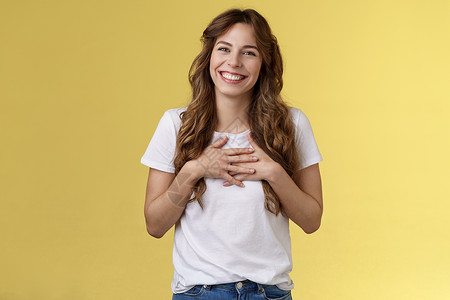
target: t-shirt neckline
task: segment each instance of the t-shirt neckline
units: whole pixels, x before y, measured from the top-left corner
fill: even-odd
[[[248,133],[252,130],[248,129],[246,131],[238,133],[234,133],[220,132],[214,131],[214,134],[219,135],[232,135],[236,136],[248,134]]]

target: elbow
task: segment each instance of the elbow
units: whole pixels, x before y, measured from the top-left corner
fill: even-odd
[[[319,229],[320,225],[319,226],[307,228],[303,228],[304,232],[307,234],[311,234],[315,232]]]
[[[158,228],[152,227],[151,227],[147,225],[147,231],[149,235],[155,238],[159,239],[163,237],[165,233],[161,230],[156,229]]]
[[[323,213],[322,206],[318,212],[313,216],[311,216],[311,217],[307,223],[302,226],[303,231],[307,234],[311,234],[315,232],[320,228],[321,224],[322,216]]]
[[[144,213],[145,217],[146,229],[148,234],[153,237],[159,239],[163,237],[167,230],[165,230],[163,229],[155,218],[150,216]]]
[[[307,234],[311,234],[317,231],[320,227],[321,223],[320,218],[318,221],[307,225],[306,227],[306,225],[302,227],[303,231]]]
[[[146,229],[148,234],[153,237],[158,239],[162,238],[167,231],[157,222],[152,218],[148,218],[146,215]]]

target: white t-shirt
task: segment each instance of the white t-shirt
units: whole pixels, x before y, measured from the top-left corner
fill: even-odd
[[[197,202],[188,203],[182,216],[175,228],[173,255],[174,274],[172,284],[172,292],[181,293],[198,284],[208,285],[241,281],[247,279],[262,284],[277,285],[280,289],[289,290],[293,288],[293,283],[289,276],[292,267],[291,246],[289,230],[289,219],[280,213],[277,217],[264,208],[264,194],[261,181],[244,181],[245,187],[231,186],[227,187],[221,186],[225,179],[205,178],[207,188],[202,198],[203,210]],[[173,162],[176,140],[181,121],[178,115],[188,107],[167,110],[161,119],[145,153],[141,159],[141,163],[152,168],[171,173],[175,171]],[[296,129],[296,138],[300,161],[300,170],[322,161],[308,118],[300,109],[290,107]],[[251,147],[246,136],[250,130],[236,134],[215,132],[212,143],[224,135],[228,135],[228,142],[221,148],[240,148]]]

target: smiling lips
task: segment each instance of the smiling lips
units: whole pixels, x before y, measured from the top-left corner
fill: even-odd
[[[223,80],[229,83],[233,83],[233,84],[242,82],[247,76],[242,75],[234,73],[231,73],[223,71],[221,72],[219,72]]]

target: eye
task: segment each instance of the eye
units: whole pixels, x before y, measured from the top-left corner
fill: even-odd
[[[216,50],[220,51],[227,52],[229,51],[228,48],[224,47],[220,47]]]
[[[257,55],[253,52],[251,51],[246,51],[245,50],[244,55],[248,55],[255,56]]]

